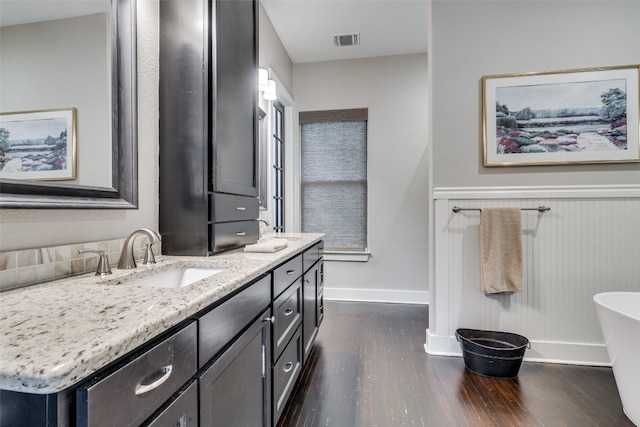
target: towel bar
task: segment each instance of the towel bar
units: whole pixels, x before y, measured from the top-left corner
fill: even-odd
[[[535,208],[523,208],[520,210],[535,210],[541,213],[543,213],[550,210],[552,208],[542,205]],[[452,209],[453,212],[456,213],[460,211],[480,211],[483,209],[479,208],[461,208],[455,205]]]

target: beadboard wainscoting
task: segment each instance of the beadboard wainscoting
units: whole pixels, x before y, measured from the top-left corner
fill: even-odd
[[[430,318],[425,347],[429,354],[462,355],[454,334],[457,328],[485,329],[512,332],[526,336],[532,342],[524,360],[591,365],[610,365],[592,297],[598,293],[608,291],[640,291],[640,185],[627,186],[565,187],[441,188],[434,190],[435,209],[434,264],[435,281],[430,288]],[[548,212],[522,211],[523,274],[524,278],[523,292],[511,295],[484,295],[480,288],[479,232],[480,211],[453,212],[452,207],[477,208],[498,206],[535,208],[541,205],[551,207]]]

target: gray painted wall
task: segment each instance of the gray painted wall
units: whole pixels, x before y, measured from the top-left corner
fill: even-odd
[[[426,303],[427,297],[428,256],[427,211],[429,202],[427,152],[427,54],[417,54],[375,58],[298,64],[294,65],[294,95],[298,111],[358,108],[368,108],[367,148],[368,152],[368,232],[371,257],[368,262],[326,262],[326,298],[365,299]]]
[[[433,187],[476,187],[499,186],[637,184],[640,180],[640,163],[554,166],[540,166],[488,168],[482,167],[482,109],[481,79],[483,75],[640,64],[640,1],[454,1],[434,0],[432,12],[432,99]]]
[[[288,93],[292,94],[293,78],[293,65],[269,18],[261,3],[259,9],[259,66],[266,69],[271,68],[285,88]]]

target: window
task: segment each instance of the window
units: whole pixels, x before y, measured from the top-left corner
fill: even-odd
[[[301,223],[303,232],[318,232],[325,233],[325,251],[364,252],[367,248],[367,109],[300,112],[301,138]]]
[[[273,103],[272,111],[273,113],[273,134],[272,138],[273,142],[273,186],[274,184],[273,199],[274,204],[273,227],[274,232],[284,232],[284,209],[285,205],[284,192],[284,181],[285,177],[284,162],[284,149],[285,145],[284,134],[284,107],[277,101]]]

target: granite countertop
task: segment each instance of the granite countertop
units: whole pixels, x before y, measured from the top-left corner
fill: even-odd
[[[85,275],[0,293],[0,389],[39,394],[56,393],[72,386],[122,356],[203,309],[322,239],[323,234],[289,234],[278,235],[289,239],[287,247],[275,253],[249,253],[240,249],[209,257],[192,257],[158,256],[154,266],[140,266],[132,270],[113,270],[113,275],[102,277]],[[183,288],[155,288],[121,285],[126,281],[178,267],[213,267],[225,270],[204,280]]]

